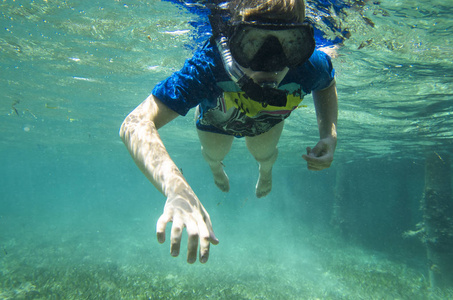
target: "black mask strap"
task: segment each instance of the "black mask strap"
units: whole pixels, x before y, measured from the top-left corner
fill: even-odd
[[[209,3],[205,5],[210,9],[210,13],[208,17],[211,27],[212,31],[212,38],[216,39],[217,37],[222,36],[227,36],[228,26],[229,11],[226,9],[219,6],[218,4]]]

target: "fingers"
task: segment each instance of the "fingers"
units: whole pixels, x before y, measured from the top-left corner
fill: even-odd
[[[211,240],[218,245],[218,241],[213,232],[209,218],[206,220],[200,220],[197,222],[190,222],[187,227],[188,239],[188,252],[187,261],[190,263],[194,263],[197,257],[198,241],[200,242],[199,255],[199,259],[201,263],[206,263],[209,257],[209,253]]]
[[[217,244],[219,243],[218,239],[215,237],[209,217],[205,220],[199,220],[198,222],[190,216],[186,216],[187,220],[183,220],[186,218],[178,213],[174,213],[173,216],[165,212],[159,219],[156,226],[157,238],[160,244],[165,242],[165,229],[168,222],[172,222],[171,235],[171,241],[170,252],[171,256],[176,257],[180,254],[181,242],[183,230],[185,227],[188,235],[187,254],[187,262],[191,264],[196,261],[198,253],[198,241],[200,241],[199,258],[201,263],[206,263],[209,257],[210,243]]]
[[[312,149],[309,147],[306,148],[307,154],[308,155],[302,155],[302,158],[307,161],[307,166],[309,170],[318,171],[328,168],[329,168],[333,160],[333,157],[327,152],[323,151],[319,151],[319,148],[316,147]]]
[[[199,223],[198,230],[200,234],[200,245],[199,258],[201,263],[206,263],[209,257],[209,253],[211,237],[211,233],[217,243],[218,243],[218,241],[215,237],[211,227],[211,232],[209,231],[208,226],[207,224],[203,222],[204,223]]]
[[[302,155],[303,159],[307,161],[307,166],[309,170],[318,171],[325,169],[330,167],[332,160],[327,157],[316,157],[309,155]]]
[[[161,215],[156,225],[156,233],[158,241],[161,244],[165,242],[165,231],[167,223],[171,221],[172,217],[171,214],[165,213]]]
[[[170,252],[171,256],[176,257],[179,255],[180,251],[180,247],[182,234],[184,226],[184,225],[180,217],[175,217],[172,225],[171,234],[171,245]]]
[[[308,163],[307,166],[308,169],[312,171],[320,171],[328,167],[325,167],[327,166],[317,164],[315,163]]]
[[[197,257],[198,241],[199,238],[198,229],[196,225],[193,221],[187,223],[186,228],[188,236],[187,255],[187,262],[191,264],[195,262]]]
[[[208,238],[209,242],[215,245],[219,244],[219,240],[216,237],[214,233],[212,223],[210,219],[209,215],[205,209],[203,207],[204,219],[204,224],[206,224],[208,233]]]
[[[327,153],[327,149],[325,149],[324,145],[320,145],[318,144],[313,148],[307,147],[306,150],[307,151],[307,155],[315,158],[317,157],[321,157],[325,155]]]

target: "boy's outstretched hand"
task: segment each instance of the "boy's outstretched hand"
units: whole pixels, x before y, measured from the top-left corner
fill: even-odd
[[[181,191],[179,194],[169,195],[164,208],[164,212],[159,219],[156,226],[157,238],[160,244],[165,242],[165,229],[168,222],[172,222],[171,237],[171,247],[170,251],[172,256],[179,256],[181,240],[184,227],[185,227],[188,235],[187,256],[187,263],[194,263],[197,258],[198,241],[200,241],[199,259],[201,263],[207,262],[209,255],[209,249],[211,243],[215,245],[219,243],[214,233],[209,215],[193,192],[189,191]]]

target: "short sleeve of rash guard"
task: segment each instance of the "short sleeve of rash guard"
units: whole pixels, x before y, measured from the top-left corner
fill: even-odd
[[[315,50],[315,51],[308,61],[303,65],[299,71],[301,75],[301,85],[303,89],[306,93],[310,93],[312,91],[321,90],[328,87],[331,83],[335,75],[335,71],[332,64],[330,56],[323,52],[319,50]]]
[[[218,93],[218,89],[213,71],[215,55],[211,48],[205,46],[196,52],[192,58],[186,61],[182,69],[172,74],[171,76],[157,84],[151,93],[155,96],[171,109],[181,115],[185,116],[190,109],[196,106],[205,99],[212,99]]]

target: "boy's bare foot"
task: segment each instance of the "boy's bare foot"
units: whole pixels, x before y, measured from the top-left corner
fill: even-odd
[[[256,186],[256,196],[259,198],[267,196],[270,192],[272,188],[272,170],[268,172],[260,172],[260,173]]]
[[[228,192],[230,188],[229,183],[229,179],[227,175],[223,169],[222,169],[214,173],[213,171],[213,174],[215,183],[219,189],[223,192]]]

